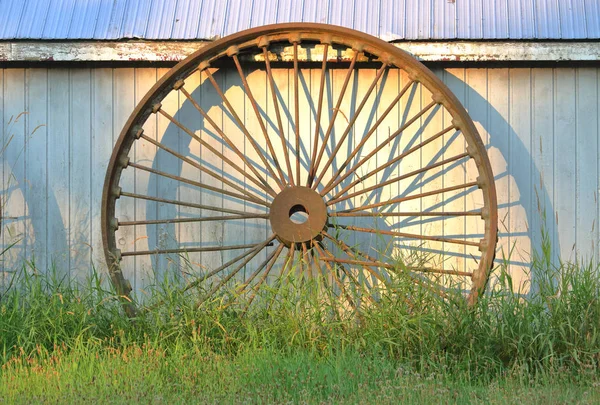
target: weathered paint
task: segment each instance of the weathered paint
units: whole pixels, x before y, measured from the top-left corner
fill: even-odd
[[[112,42],[108,41],[100,42],[79,41],[75,42],[53,41],[21,41],[17,42],[0,42],[0,62],[152,62],[179,62],[210,41],[170,41],[154,42],[142,41]],[[521,61],[600,61],[600,42],[595,41],[577,42],[559,42],[543,41],[537,42],[511,41],[507,42],[455,41],[450,42],[411,41],[407,42],[396,42],[395,45],[411,54],[421,61],[434,62],[443,62],[447,61],[460,62]],[[300,60],[307,60],[307,54],[299,54]],[[332,49],[331,54],[332,58],[336,57]]]
[[[18,242],[3,259],[3,271],[13,270],[23,258],[33,259],[40,270],[54,263],[59,271],[69,272],[74,276],[88,275],[92,262],[102,268],[102,249],[99,224],[101,193],[106,167],[115,139],[133,107],[166,70],[150,68],[4,69],[0,70],[3,140],[14,134],[10,146],[2,156],[2,200],[5,204],[2,246]],[[597,258],[599,243],[597,193],[599,189],[598,139],[599,135],[599,68],[492,68],[472,69],[454,68],[435,71],[464,104],[477,126],[487,147],[497,181],[500,224],[499,261],[512,250],[511,263],[516,267],[529,264],[532,250],[540,246],[542,225],[546,228],[555,252],[566,259],[579,255]],[[152,266],[151,259],[138,259],[127,276],[140,286],[146,285]],[[195,228],[179,227],[179,232],[202,235],[207,238],[228,236],[218,224],[204,225]],[[175,98],[164,101],[164,107],[180,113],[183,121],[195,122],[194,110],[181,109],[181,100]],[[121,209],[135,209],[134,218],[155,218],[165,214],[159,206],[147,213],[147,203]],[[161,118],[148,124],[147,133],[160,140],[167,136],[167,123]],[[239,81],[233,75],[224,86],[240,103],[244,103]],[[153,186],[160,193],[172,186],[166,182],[149,183],[140,180],[134,186],[138,192]],[[152,159],[156,152],[148,145],[135,150],[137,161]],[[224,259],[220,256],[195,256],[192,260],[204,260],[203,265],[214,266]],[[127,238],[142,238],[148,233],[140,225]],[[28,111],[7,131],[9,121],[23,111]],[[205,101],[218,96],[208,89],[200,95]],[[208,180],[192,170],[184,174],[202,181]],[[249,230],[239,230],[248,242],[254,237]],[[362,80],[367,82],[374,72],[365,69]],[[285,86],[287,77],[277,77],[278,84]],[[193,79],[196,85],[206,78],[199,75]],[[219,118],[222,114],[215,109],[209,112]],[[319,85],[313,79],[308,85],[312,88]],[[194,199],[194,192],[188,189],[189,198]],[[252,113],[245,102],[246,115]]]

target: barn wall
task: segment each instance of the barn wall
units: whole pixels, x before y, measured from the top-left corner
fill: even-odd
[[[115,140],[136,103],[167,70],[151,68],[43,69],[39,68],[15,69],[0,69],[0,122],[2,145],[8,145],[1,153],[2,202],[4,206],[2,249],[15,244],[2,258],[0,269],[6,277],[24,258],[43,270],[53,264],[58,271],[81,277],[89,274],[93,265],[102,267],[103,257],[100,229],[100,202],[106,166]],[[597,257],[599,240],[597,192],[599,188],[599,68],[508,68],[470,69],[455,68],[435,71],[464,104],[479,129],[492,161],[498,191],[500,234],[498,261],[505,255],[515,267],[529,265],[532,250],[541,245],[543,228],[558,258],[575,259],[575,252],[584,257]]]

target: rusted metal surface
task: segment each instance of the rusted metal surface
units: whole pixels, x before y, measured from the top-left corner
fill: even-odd
[[[111,62],[124,63],[151,62],[176,64],[213,41],[168,41],[158,42],[138,41],[116,42],[99,42],[79,41],[75,42],[47,41],[0,42],[0,62]],[[444,42],[416,41],[409,42],[399,41],[392,44],[424,62],[516,62],[520,61],[539,62],[562,61],[600,61],[600,47],[597,41],[569,42],[543,41],[534,42],[524,41],[451,41]],[[299,61],[321,62],[323,58],[322,52],[310,52],[300,47],[298,54]],[[352,50],[340,52],[329,49],[327,55],[327,61],[351,61],[353,54]],[[285,61],[293,61],[293,47],[281,45],[282,53],[277,53],[279,58]],[[264,55],[255,55],[250,59],[260,61],[266,59]],[[270,59],[275,59],[276,51],[268,53]],[[368,59],[360,56],[359,63]]]
[[[287,188],[277,195],[273,201],[269,214],[269,218],[271,225],[279,240],[287,246],[317,240],[322,231],[327,228],[328,216],[324,200],[317,192],[307,187],[296,186]],[[307,217],[305,222],[301,223],[296,223],[292,221],[292,215],[299,212],[305,213]]]
[[[283,248],[289,250],[276,278],[280,284],[292,269],[311,278],[314,265],[324,272],[351,308],[358,309],[360,300],[351,296],[352,291],[365,289],[356,271],[388,272],[386,277],[392,277],[398,266],[392,257],[404,249],[421,249],[424,244],[437,243],[479,249],[478,257],[464,250],[466,270],[431,266],[407,266],[411,271],[453,277],[466,277],[469,286],[468,301],[473,306],[485,287],[495,254],[498,220],[494,178],[485,148],[473,123],[456,97],[435,75],[407,53],[390,44],[365,34],[347,29],[319,24],[281,24],[243,31],[205,46],[165,74],[140,102],[125,125],[114,149],[107,171],[102,202],[102,229],[105,252],[112,280],[119,294],[128,298],[132,288],[121,272],[121,262],[130,256],[232,250],[247,247],[246,251],[212,270],[203,268],[203,274],[185,286],[186,290],[202,284],[204,293],[198,305],[236,280],[247,286],[259,275],[249,264],[272,244],[278,245],[277,252],[266,256],[258,267],[271,272]],[[167,223],[214,222],[215,217],[182,215],[178,218],[127,220],[129,213],[117,210],[121,196],[168,200],[162,196],[135,196],[127,191],[125,178],[132,178],[131,152],[142,140],[178,160],[177,168],[186,164],[219,185],[209,189],[213,194],[231,197],[241,211],[224,211],[224,206],[196,203],[203,210],[230,213],[216,217],[216,221],[241,224],[236,229],[261,228],[257,235],[272,235],[264,241],[247,245],[235,243],[236,235],[212,241],[218,246],[192,246],[193,240],[181,243],[170,249],[156,248],[134,253],[121,251],[117,247],[118,226],[152,225]],[[476,211],[453,211],[439,215],[439,220],[459,218],[476,221],[481,233],[476,239],[463,227],[460,235],[433,235],[421,228],[420,233],[406,232],[391,214],[415,199],[424,205],[439,206],[439,199],[462,192],[472,192],[481,207]],[[201,84],[217,94],[229,124],[207,120],[214,131],[210,137],[221,141],[222,151],[215,148],[176,118],[176,113],[167,113],[163,105],[170,95],[182,94],[205,119],[210,116],[184,87],[194,76],[204,77]],[[300,92],[301,72],[298,64],[302,49],[320,49],[322,62],[317,71],[339,70],[338,83],[329,97],[328,120],[314,122],[299,111],[301,102],[310,105],[314,100],[309,90]],[[291,75],[286,108],[287,130],[273,109],[284,106],[276,100],[284,89],[275,82],[270,57],[262,62],[271,86],[272,105],[267,104],[269,90],[253,88],[242,62],[264,54],[274,54],[284,75]],[[145,134],[142,129],[154,117],[164,117],[181,132],[205,148],[203,155],[195,158]],[[423,173],[446,167],[414,190],[390,175],[403,161],[423,154],[425,149],[434,147],[432,163],[417,158],[418,169],[402,174],[422,178]],[[363,58],[380,63],[349,118],[339,113],[348,100],[357,98],[354,83],[360,83],[361,70],[357,62]],[[383,86],[383,77],[391,68],[407,76],[407,85],[396,87],[384,102],[380,91],[378,97],[370,97],[374,88]],[[368,120],[361,141],[351,143],[347,136],[364,114],[360,115],[367,100],[372,100],[371,113],[385,109],[378,121]],[[239,76],[241,93],[231,96],[219,78],[220,69],[228,60]],[[344,197],[373,185],[394,185],[377,201]],[[393,127],[387,122],[387,131],[371,138],[386,116],[402,102],[406,116]],[[352,58],[339,69],[334,69],[341,59],[330,60],[323,52],[330,49],[343,49]],[[376,238],[388,238],[394,250],[374,260],[369,257],[380,248]],[[348,214],[366,214],[384,221],[360,226]],[[435,115],[446,115],[444,129],[433,131],[428,125]],[[435,163],[449,145],[462,148],[462,153]],[[346,238],[359,238],[366,234],[375,234],[350,248],[342,241]],[[472,170],[458,177],[446,174],[457,167]],[[293,60],[286,62],[281,54],[291,43]],[[429,208],[411,212],[417,218],[423,210],[428,222],[434,214]],[[271,136],[281,139],[282,151],[276,151]],[[189,207],[192,202],[176,199],[168,203]],[[245,164],[244,169],[226,155],[235,154]],[[324,109],[314,105],[307,110],[318,116]],[[297,212],[307,215],[305,222],[292,220]],[[136,314],[130,300],[126,299],[126,309],[130,315]],[[406,141],[406,137],[414,139],[401,149],[394,145]],[[337,123],[343,126],[342,137],[333,130]],[[239,133],[238,141],[227,138],[232,131]],[[422,99],[413,105],[412,98],[417,91]],[[421,245],[402,247],[413,239]],[[285,169],[279,162],[282,155],[287,159]],[[321,83],[317,100],[323,104]],[[171,178],[186,178],[177,173],[170,173]],[[452,184],[445,184],[437,180],[440,176]],[[153,166],[160,166],[162,160],[155,160]],[[424,189],[430,181],[434,189]],[[463,157],[468,162],[456,165]]]

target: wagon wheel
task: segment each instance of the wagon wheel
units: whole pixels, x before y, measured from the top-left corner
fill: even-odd
[[[353,30],[320,24],[281,24],[247,30],[211,43],[174,67],[145,95],[130,117],[118,139],[108,167],[102,204],[102,227],[105,252],[111,278],[119,294],[129,298],[133,287],[140,292],[153,274],[173,270],[185,291],[200,289],[200,302],[228,293],[249,305],[265,286],[279,286],[292,273],[321,283],[352,308],[384,291],[394,291],[394,279],[400,275],[445,297],[446,290],[459,288],[472,306],[485,286],[494,257],[497,228],[497,204],[491,167],[483,144],[469,116],[451,91],[425,66],[391,44]],[[130,315],[136,313],[132,303],[125,306]]]

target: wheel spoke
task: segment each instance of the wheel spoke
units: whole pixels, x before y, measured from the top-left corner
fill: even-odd
[[[276,255],[277,257],[283,249],[284,245],[280,243],[276,249],[270,253],[267,257],[249,277],[245,281],[245,282],[236,289],[236,294],[239,295],[243,294],[248,287],[252,282],[269,263],[273,260],[273,264],[276,259]],[[270,270],[272,265],[267,268],[266,275]]]
[[[355,248],[350,247],[344,242],[333,237],[327,232],[323,232],[322,234],[329,239],[335,244],[341,248],[349,257],[355,257],[356,255],[364,257],[371,260],[370,256],[362,252]],[[372,268],[368,267],[367,269],[376,279],[385,284],[386,280],[378,273],[373,270]],[[354,256],[349,253],[354,253]]]
[[[252,172],[256,177],[256,179],[246,173],[241,173],[250,179],[254,182],[259,181],[263,185],[262,188],[266,188],[269,194],[274,195],[274,190],[256,169],[255,167],[239,149],[235,145],[230,139],[209,115],[201,107],[198,103],[183,86],[183,82],[177,86],[178,89],[194,107],[222,138],[229,147]]]
[[[332,296],[333,292],[332,286],[329,282],[327,276],[322,268],[320,264],[320,260],[314,257],[314,251],[313,254],[313,258],[324,287],[326,291],[324,291],[328,298],[330,303],[331,308],[334,312],[338,321],[341,321],[340,316],[336,305]],[[316,245],[315,241],[311,241],[312,248],[316,251]]]
[[[283,189],[283,185],[273,170],[270,164],[252,136],[249,132],[231,104],[214,78],[209,69],[205,69],[204,72],[206,72],[208,78],[222,100],[244,134],[262,161],[265,166],[265,168],[273,178],[282,190]]]
[[[224,264],[216,269],[193,281],[187,284],[183,291],[186,291],[197,286],[202,283],[209,278],[219,273],[230,266],[238,261],[243,259],[249,255],[261,250],[265,247],[270,245],[273,240],[275,239],[275,235],[273,233],[268,239],[261,243],[250,246],[251,248],[234,258]]]
[[[196,217],[188,218],[164,219],[153,220],[133,221],[119,221],[118,224],[120,226],[129,226],[144,225],[159,224],[182,223],[204,222],[217,221],[235,220],[254,219],[268,219],[268,215],[264,214],[247,214],[241,215],[219,216]]]
[[[133,193],[125,192],[121,192],[121,197],[128,197],[137,199],[141,199],[160,203],[164,203],[194,208],[210,210],[219,212],[223,212],[242,215],[249,214],[243,211],[233,210],[211,206],[200,204],[193,203],[155,197]]]
[[[377,261],[378,262],[356,260],[346,259],[340,259],[333,257],[325,258],[323,260],[336,263],[345,264],[349,264],[361,266],[373,266],[385,268],[395,270],[397,270],[397,267],[393,265]],[[426,273],[431,273],[451,275],[472,277],[473,273],[469,272],[457,271],[453,270],[437,269],[421,267],[407,267],[408,270],[418,271]]]
[[[328,215],[331,217],[418,217],[422,216],[437,217],[448,217],[471,216],[481,216],[482,212],[480,209],[475,211],[453,212],[379,212],[364,212],[360,211],[356,212],[332,212]]]
[[[315,129],[312,152],[311,158],[309,166],[309,173],[313,171],[313,165],[316,159],[318,149],[320,129],[321,129],[321,118],[322,112],[324,91],[326,75],[328,50],[329,48],[329,43],[324,43],[323,59],[322,63],[321,72],[317,111],[315,125]],[[310,188],[310,175],[307,178],[306,186]]]
[[[327,257],[326,258],[325,250],[320,247],[318,243],[313,244],[317,250],[319,254],[319,260],[323,260],[325,265],[332,276],[337,285],[341,292],[345,297],[351,307],[355,310],[358,310],[351,296],[349,295],[334,269],[331,266]],[[329,257],[333,258],[333,255],[327,250]],[[341,270],[345,272],[344,266],[340,266]]]
[[[174,124],[185,132],[191,137],[214,154],[241,174],[245,178],[247,178],[266,192],[274,196],[276,195],[275,191],[263,180],[262,182],[249,175],[245,170],[241,168],[230,159],[225,156],[208,143],[203,140],[173,117],[160,108],[158,112]]]
[[[368,209],[375,208],[383,206],[389,206],[403,202],[407,201],[421,198],[452,191],[478,186],[478,182],[476,181],[467,183],[435,190],[428,192],[393,199],[377,203],[361,206],[339,212],[346,213],[360,211]]]
[[[302,243],[302,258],[301,263],[303,264],[306,275],[308,279],[312,279],[312,270],[310,262],[308,255],[307,243]]]
[[[268,276],[281,253],[283,249],[284,245],[280,244],[277,249],[273,253],[271,261],[263,274],[257,283],[254,287],[251,295],[247,302],[245,307],[243,311],[245,313],[255,298],[262,285],[265,281]],[[243,290],[239,293],[241,294],[250,283],[256,276],[260,272],[257,270],[247,282],[244,286]]]
[[[252,194],[243,188],[237,185],[215,172],[182,155],[172,149],[161,143],[143,134],[140,136],[145,140],[162,149],[176,157],[201,171],[205,172],[214,178],[228,185],[234,189],[246,195],[251,198],[255,202],[259,202],[260,198]]]
[[[412,87],[415,81],[410,80],[404,87],[382,114],[381,116],[366,134],[362,138],[360,142],[354,149],[351,153],[338,169],[331,179],[327,184],[328,187],[336,178],[338,178],[344,169],[352,160],[361,149],[375,132],[380,125],[385,119],[408,90]]]
[[[361,256],[368,261],[373,262],[379,262],[378,260],[371,256],[355,248],[351,247],[347,245],[342,241],[334,238],[325,232],[325,236],[332,240],[332,241],[340,246],[343,250],[348,251],[348,250],[355,254],[354,258],[355,256]],[[416,277],[413,273],[408,273],[408,275],[412,281],[421,286],[439,295],[443,298],[447,298],[447,294],[442,291],[440,286],[436,288],[428,284]],[[384,278],[373,270],[370,266],[365,267],[380,281],[388,288],[390,287]],[[348,257],[352,257],[347,251]]]
[[[364,255],[356,249],[351,248],[342,241],[337,240],[327,233],[323,232],[324,236],[331,240],[335,244],[339,247],[350,257],[356,257],[351,254],[354,253],[360,255]],[[366,293],[365,295],[369,298],[372,303],[376,303],[372,296],[370,292],[364,285],[360,284],[356,278],[348,271],[347,275],[349,276],[354,283]],[[380,282],[387,286],[385,279],[381,275],[374,271],[372,267],[368,266],[364,266],[368,272]]]
[[[269,85],[271,94],[273,101],[274,107],[276,114],[277,123],[280,137],[281,141],[287,168],[288,172],[288,178],[291,185],[295,186],[291,164],[289,156],[288,149],[285,138],[285,133],[283,127],[280,111],[279,105],[276,92],[276,88],[272,73],[270,62],[268,54],[268,50],[265,45],[262,49],[265,60],[267,74],[269,81]]]
[[[331,190],[353,173],[367,161],[398,136],[400,135],[422,116],[436,105],[437,101],[433,101],[421,110],[401,127],[384,141],[371,151],[368,155],[363,158],[350,169],[348,170],[346,174],[336,179],[333,177],[323,190],[322,189],[321,195],[326,195]],[[452,126],[444,130],[446,132],[453,128],[455,128]],[[400,160],[399,158],[395,158],[394,161]]]
[[[283,281],[287,275],[286,276],[286,271],[289,275],[293,267],[293,263],[295,255],[295,244],[292,244],[290,248],[288,248],[288,252],[285,257],[284,264],[282,268],[279,276],[277,279],[277,283],[276,290],[268,306],[269,312],[280,291]],[[288,267],[291,269],[288,271]]]
[[[298,57],[298,42],[294,40],[293,45],[293,55],[294,59],[293,63],[294,71],[294,90],[295,118],[295,132],[296,154],[296,178],[299,184],[301,184],[300,171],[300,136],[299,123],[300,119],[299,110],[299,80]]]
[[[122,252],[121,256],[125,257],[130,256],[151,255],[164,254],[187,253],[210,252],[218,251],[237,250],[246,249],[256,247],[256,245],[250,244],[244,245],[217,246],[209,247],[187,248],[167,249],[160,249],[140,251]]]
[[[450,243],[471,246],[480,247],[481,243],[477,242],[468,241],[457,239],[453,239],[442,237],[414,234],[400,232],[375,229],[352,226],[347,225],[335,224],[334,227],[354,231],[368,233],[396,236],[405,238],[410,239],[414,239],[434,241]]]
[[[313,164],[309,173],[309,177],[308,186],[311,187],[312,183],[320,164],[324,152],[327,146],[328,141],[335,123],[335,120],[340,110],[340,107],[354,68],[359,52],[354,50],[354,55],[346,74],[346,76],[341,88],[339,96],[327,129],[325,133],[323,141],[316,160]]]
[[[388,67],[388,63],[383,63],[377,72],[375,77],[356,110],[346,129],[338,141],[334,149],[322,170],[320,174],[317,178],[313,187],[314,189],[320,183],[327,170],[334,160],[343,143],[353,127],[368,99],[385,71]]]
[[[188,179],[158,170],[135,163],[129,163],[129,166],[163,177],[174,180],[176,180],[189,185],[207,190],[213,191],[217,193],[225,195],[245,201],[249,201],[255,204],[262,205],[270,208],[271,204],[265,201],[258,201],[254,198],[248,198],[247,196],[239,194],[217,187],[204,183]]]
[[[470,155],[466,152],[425,167],[385,181],[355,192],[341,196],[342,192],[337,193],[332,199],[327,202],[327,206],[332,205],[356,196],[365,193],[369,192],[374,190],[420,174],[448,163],[455,162]],[[349,189],[372,175],[381,170],[378,168],[373,171],[351,183],[348,187],[343,187]],[[384,164],[384,168],[389,166],[392,163]]]
[[[232,278],[257,255],[261,251],[267,246],[265,245],[258,249],[255,250],[250,254],[232,271],[225,277],[216,285],[201,299],[196,303],[195,307],[198,308],[211,296],[216,292],[223,286]],[[275,234],[270,238],[269,243],[275,239]]]
[[[253,109],[260,126],[272,159],[280,177],[282,184],[286,183],[285,177],[278,160],[276,155],[265,125],[260,113],[258,106],[249,86],[248,82],[238,58],[237,54],[233,54],[232,57],[236,66],[239,75],[248,97],[250,100]]]

